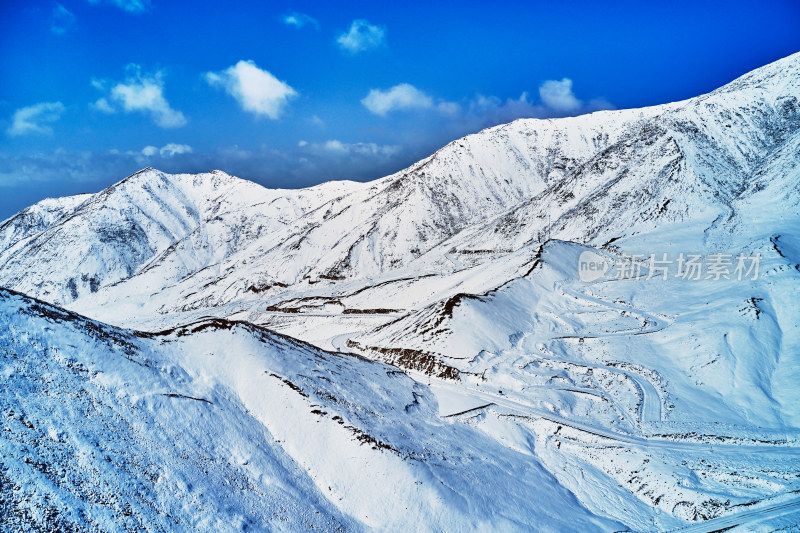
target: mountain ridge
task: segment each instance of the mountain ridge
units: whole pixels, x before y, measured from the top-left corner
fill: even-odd
[[[355,232],[323,256],[314,258],[318,265],[312,269],[311,274],[337,277],[353,275],[353,269],[360,273],[377,273],[414,260],[419,254],[431,250],[423,248],[416,252],[413,244],[404,244],[395,252],[396,246],[373,251],[367,260],[359,252],[368,241],[376,245],[392,240],[409,243],[430,242],[437,243],[452,237],[472,223],[465,213],[475,212],[490,216],[497,215],[538,194],[548,194],[548,190],[555,191],[548,183],[551,178],[549,168],[568,168],[583,158],[585,164],[591,161],[590,156],[579,156],[581,149],[576,147],[576,136],[581,143],[592,148],[603,159],[602,150],[607,143],[614,144],[617,139],[608,137],[608,129],[617,137],[625,133],[612,124],[616,121],[631,121],[625,117],[635,116],[646,121],[656,115],[673,114],[689,106],[710,105],[707,101],[733,92],[747,90],[746,82],[756,79],[759,87],[776,76],[774,71],[787,65],[797,70],[797,54],[747,74],[708,94],[683,101],[639,110],[606,111],[565,119],[521,119],[512,123],[491,128],[450,143],[427,158],[398,173],[366,184],[358,185],[353,182],[345,182],[299,190],[304,191],[341,187],[344,196],[329,195],[313,209],[296,211],[285,220],[297,222],[305,217],[313,218],[284,234],[271,248],[273,253],[285,258],[295,256],[300,263],[308,254],[299,254],[293,250],[302,250],[329,218],[345,218],[340,224],[353,227],[354,223],[353,215],[347,218],[350,205],[373,202],[367,211],[375,221],[354,226],[365,228]],[[558,145],[568,153],[548,156],[551,162],[533,173],[539,178],[509,181],[509,177],[520,171],[508,169],[497,175],[493,191],[478,189],[464,189],[465,184],[486,183],[487,174],[448,183],[455,176],[469,175],[471,166],[449,162],[453,157],[460,161],[480,148],[469,149],[475,138],[482,144],[492,144],[495,134],[501,132],[509,139],[520,134],[532,135],[542,126],[546,132],[554,124],[567,124],[566,133],[572,137]],[[510,150],[523,173],[531,171],[531,161],[549,160],[539,151],[520,159],[521,154],[512,143]],[[287,190],[263,189],[244,180],[235,184],[262,195],[271,190],[275,201],[279,195],[285,200],[303,194]],[[152,174],[166,176],[148,167],[111,186],[100,193],[100,198],[106,198],[128,181]],[[603,124],[603,133],[585,133],[570,126],[596,122]],[[405,228],[382,227],[379,221],[384,218],[392,220],[411,220],[416,222]],[[278,281],[284,283],[296,281],[298,275],[309,275],[309,271],[295,270],[278,275]],[[400,206],[409,202],[414,205],[412,213],[426,213],[427,220],[421,225],[417,214],[407,215],[408,209]],[[477,202],[466,207],[458,196],[473,196]],[[561,194],[576,196],[576,191],[571,191],[566,180],[555,186],[567,187]],[[369,191],[373,196],[353,198],[359,189]],[[188,236],[178,231],[172,239],[172,244]],[[484,161],[478,168],[502,168]],[[218,170],[200,176],[228,176]],[[256,243],[261,253],[269,253],[270,249]],[[328,206],[322,216],[314,215],[324,205]],[[156,255],[166,247],[156,246],[152,255]],[[724,181],[709,184],[724,189]],[[178,205],[187,205],[187,200],[178,198]],[[627,128],[636,128],[639,121],[635,120]],[[330,239],[329,234],[320,235],[322,241]],[[791,102],[788,98],[783,105],[788,109]],[[680,144],[674,144],[681,158]],[[96,277],[91,273],[85,273],[90,280]],[[441,167],[431,171],[431,164]],[[733,170],[742,164],[734,162]],[[359,219],[364,220],[364,213],[359,213]],[[6,234],[5,242],[12,242]],[[430,213],[442,213],[431,217]],[[541,201],[548,201],[544,196]]]

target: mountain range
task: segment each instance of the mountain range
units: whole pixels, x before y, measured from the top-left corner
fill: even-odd
[[[98,193],[44,200],[0,223],[0,417],[0,512],[21,530],[198,530],[663,531],[794,531],[800,524],[800,167],[800,53],[767,65],[701,97],[642,109],[603,111],[571,118],[519,120],[458,139],[403,171],[371,182],[336,181],[301,190],[272,190],[217,170],[201,174],[169,174],[147,167]],[[700,258],[705,271],[697,279],[680,273],[688,257]],[[588,256],[605,270],[588,280],[579,269]]]

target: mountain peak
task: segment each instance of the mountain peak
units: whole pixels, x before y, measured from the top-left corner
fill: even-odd
[[[727,84],[713,91],[709,95],[728,93],[750,89],[759,89],[774,93],[777,98],[800,97],[800,51],[746,73]]]

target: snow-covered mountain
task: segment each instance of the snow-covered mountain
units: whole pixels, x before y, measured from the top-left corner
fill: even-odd
[[[3,284],[15,286],[58,303],[68,303],[99,289],[146,273],[155,268],[162,270],[161,278],[168,283],[218,263],[258,237],[273,233],[342,191],[358,187],[355,183],[328,183],[303,191],[268,190],[255,184],[217,171],[199,175],[168,175],[148,167],[95,195],[85,195],[57,200],[46,200],[7,220],[0,228],[5,245],[0,260],[5,263]]]
[[[207,530],[233,523],[268,528],[472,530],[662,530],[702,522],[708,531],[739,524],[747,530],[774,531],[800,523],[800,395],[800,305],[800,53],[758,69],[705,96],[639,110],[605,111],[567,119],[520,120],[457,140],[404,171],[369,183],[333,182],[302,190],[271,190],[220,172],[172,175],[148,168],[96,194],[42,201],[0,224],[0,286],[17,291],[0,293],[4,394],[14,410],[4,437],[3,486],[15,487],[0,504],[17,518],[55,523],[35,509],[82,509],[62,519],[81,528],[115,523],[129,501],[132,525],[170,519]],[[646,260],[651,257],[725,256],[729,262],[728,277],[687,280],[670,271],[664,280]],[[584,253],[618,267],[639,256],[636,273],[582,280],[577,266]],[[759,258],[757,279],[733,273],[738,257]],[[54,415],[47,414],[53,396],[74,389],[83,391]],[[97,425],[79,427],[77,416],[91,408],[105,415]],[[41,462],[68,477],[63,483],[33,472]],[[101,497],[80,492],[84,483],[103,488]],[[173,447],[154,429],[169,426]],[[129,450],[117,438],[149,443]],[[78,475],[91,464],[92,481]],[[119,437],[107,428],[119,420]]]

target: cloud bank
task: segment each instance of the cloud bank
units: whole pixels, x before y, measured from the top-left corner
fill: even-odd
[[[348,142],[332,139],[321,142],[301,142],[295,148],[277,149],[265,145],[254,148],[227,146],[208,151],[198,151],[185,144],[170,143],[160,147],[151,144],[139,150],[119,150],[97,151],[63,150],[22,154],[11,154],[0,151],[0,198],[5,195],[2,189],[24,186],[27,190],[35,183],[48,183],[72,187],[73,192],[96,192],[146,166],[153,166],[163,171],[176,173],[201,172],[217,169],[272,187],[306,187],[331,179],[348,179],[357,180],[372,179],[387,175],[416,157],[400,146],[365,142]]]
[[[529,93],[523,92],[519,98],[510,98],[503,100],[494,96],[477,95],[471,98],[456,102],[435,98],[408,83],[402,83],[387,89],[371,89],[361,101],[362,105],[371,113],[384,118],[395,112],[407,112],[417,110],[430,110],[441,120],[448,120],[455,126],[462,125],[464,132],[523,118],[550,118],[576,115],[604,109],[612,109],[611,104],[601,99],[596,99],[585,102],[577,98],[572,89],[573,83],[568,77],[561,80],[546,80],[538,88],[540,103],[531,101]],[[419,123],[419,129],[428,128],[429,124]],[[459,131],[456,135],[464,134]]]
[[[402,152],[402,147],[395,145],[380,145],[376,143],[367,143],[363,142],[355,143],[347,143],[334,139],[321,143],[310,143],[302,141],[297,145],[306,152],[311,152],[319,154],[330,154],[336,156],[358,156],[380,158],[390,158],[399,154]]]

